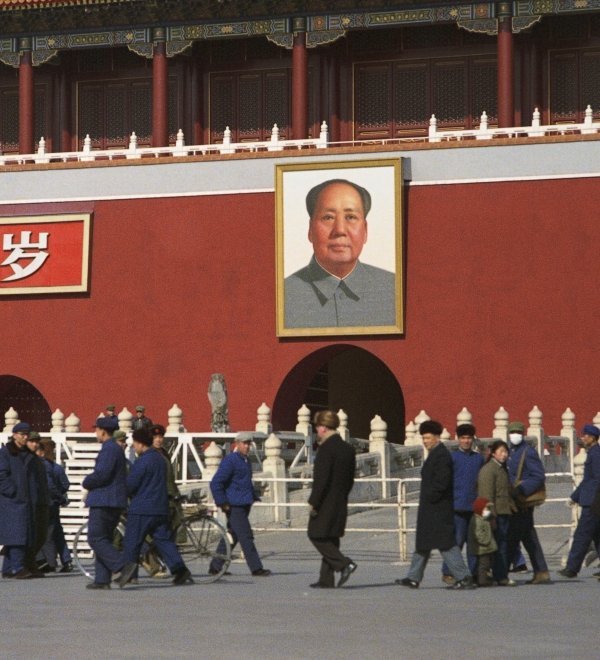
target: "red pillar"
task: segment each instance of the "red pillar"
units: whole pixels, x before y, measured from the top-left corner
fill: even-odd
[[[308,135],[308,61],[306,45],[306,31],[294,31],[294,37],[292,55],[292,139],[306,139]],[[305,19],[297,19],[295,20],[303,22],[302,28],[305,28]]]
[[[497,49],[498,71],[498,127],[514,127],[514,47],[512,29],[511,3],[498,3],[498,36]]]
[[[329,138],[330,142],[336,142],[340,140],[340,120],[339,77],[340,74],[338,57],[336,53],[328,58],[328,79],[329,109],[328,120]]]
[[[19,152],[22,154],[30,154],[34,152],[34,95],[33,72],[31,42],[29,38],[23,38],[20,44],[21,52],[19,66]]]
[[[166,52],[165,33],[163,28],[156,28],[154,32],[153,75],[153,84],[152,88],[153,94],[152,117],[152,147],[158,147],[168,146],[168,69]]]
[[[69,73],[71,69],[61,70],[59,81],[59,100],[58,104],[59,112],[59,122],[60,144],[59,149],[63,152],[67,152],[75,148],[72,144],[71,125],[71,96],[70,92],[71,88],[70,77]]]

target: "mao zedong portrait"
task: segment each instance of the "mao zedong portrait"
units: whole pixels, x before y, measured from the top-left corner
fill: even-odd
[[[308,265],[287,277],[284,282],[285,312],[285,326],[289,328],[317,327],[382,326],[396,324],[395,276],[392,272],[361,262],[359,258],[368,237],[367,216],[371,207],[371,195],[366,189],[350,181],[342,179],[332,179],[316,185],[307,193],[306,204],[309,217],[308,240],[312,243],[313,255]]]

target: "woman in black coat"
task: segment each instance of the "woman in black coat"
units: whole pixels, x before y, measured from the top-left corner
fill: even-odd
[[[308,528],[308,536],[322,556],[322,561],[319,581],[309,586],[316,588],[334,588],[334,571],[342,572],[337,587],[342,586],[356,568],[356,564],[340,552],[340,538],[344,535],[347,516],[347,507],[348,497],[353,485],[356,462],[354,449],[335,432],[339,424],[339,417],[331,411],[320,411],[315,415],[314,422],[318,438],[318,448],[313,471],[313,488],[308,502],[311,507]]]

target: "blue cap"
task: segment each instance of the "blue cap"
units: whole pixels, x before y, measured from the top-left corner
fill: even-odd
[[[116,430],[119,428],[118,421],[113,418],[109,417],[99,417],[96,421],[94,426],[101,429],[108,431],[112,434]]]
[[[31,425],[25,422],[20,422],[15,425],[14,426],[12,430],[13,433],[17,433],[17,432],[29,434],[31,431]]]
[[[600,437],[600,429],[596,426],[592,424],[587,424],[583,427],[582,432],[582,434],[595,436],[596,438]]]

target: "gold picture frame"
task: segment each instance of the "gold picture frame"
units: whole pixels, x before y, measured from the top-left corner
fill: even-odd
[[[400,334],[404,333],[403,302],[403,171],[401,158],[318,162],[277,165],[275,173],[276,215],[275,223],[276,245],[276,332],[279,337]]]

